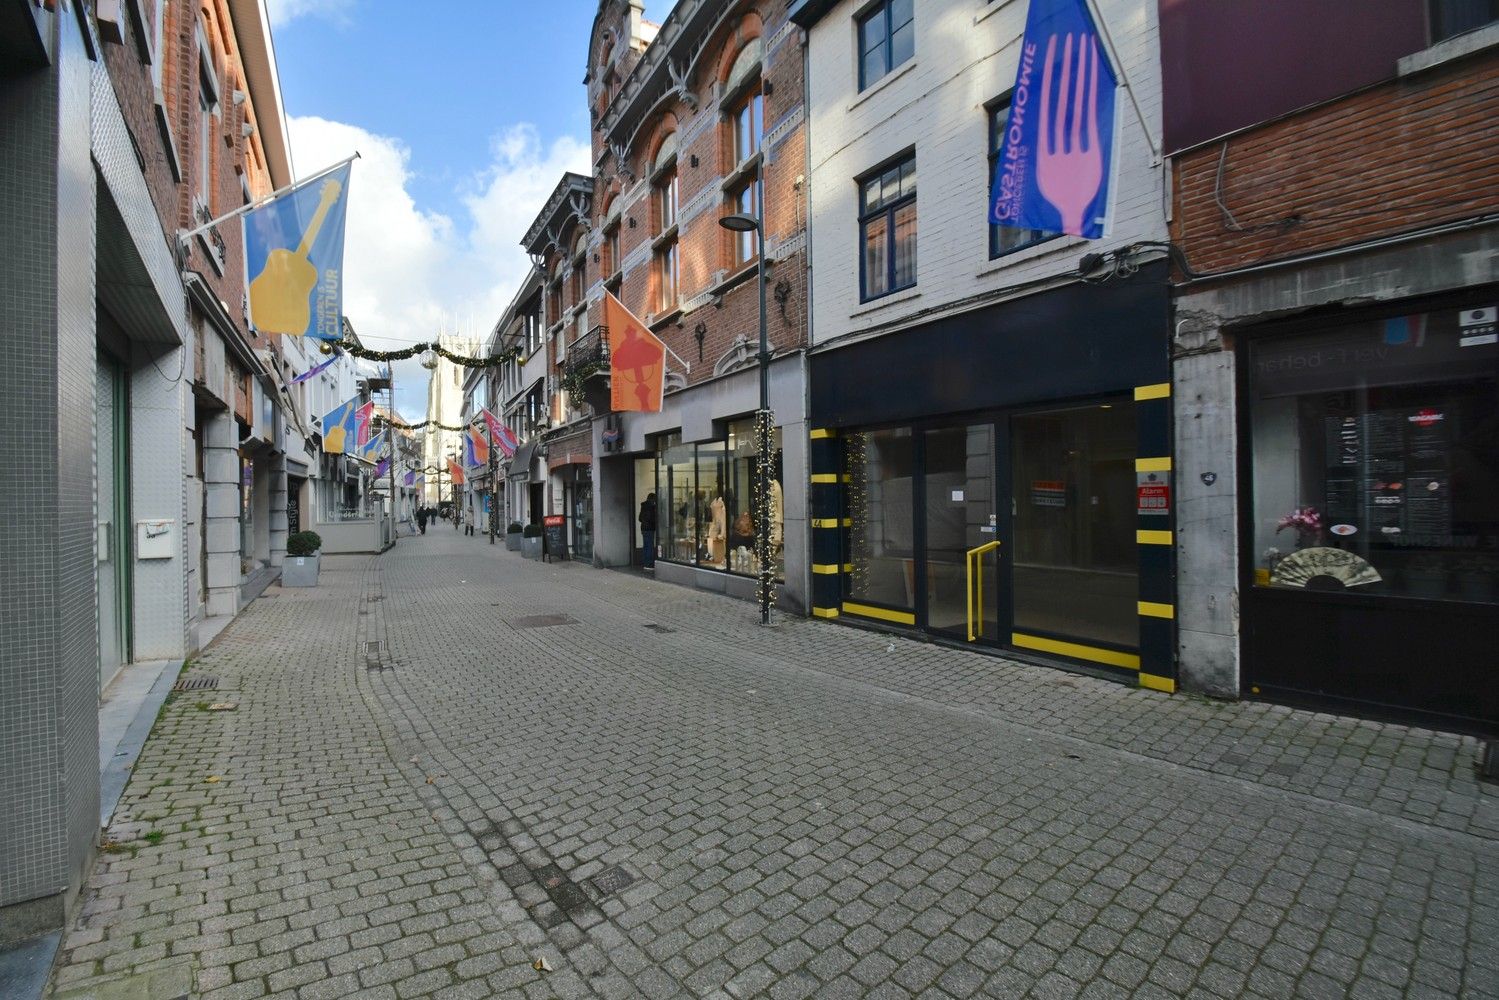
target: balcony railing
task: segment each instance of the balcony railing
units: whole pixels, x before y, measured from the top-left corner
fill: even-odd
[[[607,374],[609,362],[608,328],[601,325],[595,327],[568,347],[566,360],[563,366],[563,377],[564,385],[589,378],[600,373]]]

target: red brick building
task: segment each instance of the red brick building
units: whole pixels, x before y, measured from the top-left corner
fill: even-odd
[[[807,584],[805,474],[806,220],[802,34],[774,1],[680,0],[660,26],[646,22],[639,2],[603,0],[588,44],[587,95],[593,127],[593,175],[587,196],[566,177],[526,241],[545,274],[548,329],[567,343],[553,343],[555,418],[587,407],[589,444],[558,436],[547,443],[549,467],[589,457],[593,560],[602,566],[654,561],[658,577],[748,597],[754,584],[752,481],[760,462],[770,463],[772,486],[764,506],[771,528],[774,568],[788,606],[805,608]],[[642,319],[669,346],[665,407],[659,414],[609,413],[606,333],[601,328],[606,290]],[[729,232],[718,221],[733,212],[763,218],[771,405],[776,429],[771,454],[759,455],[750,431],[758,400],[759,303],[756,236]],[[647,557],[639,517],[642,502],[654,492],[658,498],[653,544]],[[573,507],[585,486],[574,475]]]
[[[1499,624],[1499,323],[1499,153],[1492,140],[1499,113],[1499,22],[1490,22],[1492,5],[1430,0],[1311,1],[1276,9],[1190,0],[1160,0],[1165,139],[1173,183],[1171,236],[1178,254],[1175,351],[1180,663],[1188,687],[1491,732],[1499,728],[1499,696],[1484,671]]]

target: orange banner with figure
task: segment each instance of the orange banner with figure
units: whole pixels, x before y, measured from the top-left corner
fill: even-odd
[[[664,343],[646,328],[645,324],[625,307],[612,293],[606,292],[604,302],[604,319],[608,332],[611,381],[611,406],[614,411],[661,412],[663,405],[666,348]]]
[[[465,482],[463,469],[458,462],[450,458],[448,461],[448,469],[451,476],[453,485],[461,485]]]

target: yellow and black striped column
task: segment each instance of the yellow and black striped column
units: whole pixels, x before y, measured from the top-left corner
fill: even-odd
[[[1170,382],[1136,387],[1134,391],[1137,425],[1137,533],[1139,596],[1138,602],[1140,647],[1139,685],[1156,690],[1174,693],[1177,679],[1175,620],[1175,558],[1174,535],[1176,493],[1172,467],[1172,436],[1173,418]],[[1154,513],[1161,497],[1164,486],[1164,512]]]
[[[843,554],[846,550],[840,441],[834,429],[811,429],[809,436],[810,503],[812,574],[811,598],[812,615],[829,619],[838,617],[843,587]]]

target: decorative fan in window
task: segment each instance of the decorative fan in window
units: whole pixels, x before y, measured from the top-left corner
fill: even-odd
[[[1339,590],[1380,582],[1383,578],[1368,561],[1349,551],[1327,547],[1311,547],[1294,551],[1276,563],[1272,576],[1272,584],[1315,590]]]

